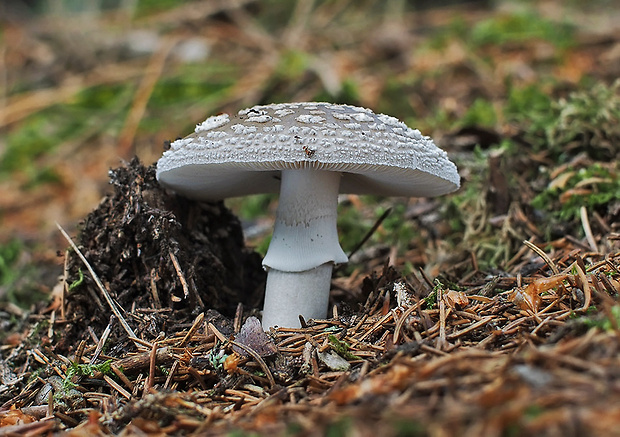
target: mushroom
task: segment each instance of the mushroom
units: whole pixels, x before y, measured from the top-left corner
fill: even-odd
[[[193,134],[173,142],[157,163],[157,178],[161,184],[189,198],[214,201],[236,196],[279,191],[280,195],[271,242],[262,264],[268,272],[262,322],[265,329],[272,327],[299,327],[299,314],[307,320],[326,317],[333,265],[349,261],[339,244],[336,225],[338,193],[370,194],[392,196],[438,196],[458,189],[460,180],[456,167],[431,139],[393,117],[375,113],[368,109],[327,103],[288,103],[257,106],[239,111],[234,117],[224,114],[211,117],[197,126]]]

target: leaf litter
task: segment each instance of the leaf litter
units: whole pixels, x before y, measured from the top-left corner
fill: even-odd
[[[548,107],[508,84],[538,80],[533,69],[547,66],[555,55],[544,41],[510,42],[509,47],[482,44],[482,58],[457,37],[440,50],[416,53],[416,70],[434,73],[419,82],[404,74],[413,63],[410,38],[421,38],[418,33],[388,32],[390,22],[377,28],[385,37],[364,43],[369,25],[351,29],[349,46],[334,45],[332,35],[341,36],[340,6],[318,4],[321,14],[308,15],[313,2],[297,2],[293,19],[284,28],[287,44],[311,38],[318,50],[333,50],[337,68],[311,68],[301,79],[278,72],[283,64],[301,60],[279,48],[276,40],[243,8],[217,3],[221,14],[211,21],[210,2],[202,2],[203,11],[180,7],[150,20],[155,23],[195,23],[207,30],[215,50],[248,67],[222,101],[207,104],[224,109],[269,98],[312,99],[322,87],[338,90],[344,100],[380,109],[392,92],[409,98],[402,113],[426,114],[435,108],[472,124],[438,138],[470,160],[463,166],[465,187],[485,187],[474,199],[461,198],[463,240],[450,245],[441,240],[451,237],[436,216],[440,203],[417,201],[408,207],[428,239],[401,252],[394,247],[358,247],[361,261],[351,274],[334,277],[332,318],[305,322],[303,328],[258,333],[256,319],[264,277],[258,256],[244,246],[239,221],[221,204],[193,204],[158,188],[151,169],[134,160],[110,173],[113,190],[85,220],[65,256],[64,275],[54,289],[54,300],[29,312],[3,305],[2,324],[11,329],[0,350],[0,435],[219,435],[230,433],[321,435],[506,435],[614,435],[620,427],[618,353],[620,270],[617,197],[607,187],[617,187],[617,84],[570,94]],[[63,80],[52,97],[37,91],[9,98],[3,120],[10,124],[95,84],[144,77],[116,146],[85,151],[92,163],[105,155],[128,156],[132,139],[144,143],[136,120],[147,116],[146,101],[155,90],[153,81],[162,76],[166,51],[153,55],[148,72],[122,62],[102,71],[94,60],[81,76],[86,85]],[[556,67],[556,77],[566,82],[552,92],[561,96],[588,73],[611,82],[617,75],[617,37],[590,35],[590,42],[574,48]],[[65,186],[27,197],[8,186],[5,211],[29,211],[16,215],[16,222],[33,221],[31,208],[53,196],[67,197],[66,187],[81,185],[86,172],[67,167],[63,175]],[[50,165],[81,150],[77,145],[99,140],[102,128],[84,129],[78,141],[66,141],[57,155],[39,158]],[[480,94],[508,100],[507,124],[490,128],[489,105],[475,104]],[[341,77],[354,77],[368,94],[346,96],[347,83]],[[445,10],[414,11],[429,22],[446,21]],[[545,211],[560,210],[574,220],[548,223]],[[485,151],[507,139],[528,151],[515,153],[508,147]],[[460,11],[462,18],[473,23],[479,11]],[[191,121],[203,115],[204,106],[192,109]],[[395,84],[383,67],[399,73]],[[381,231],[383,216],[369,232]],[[530,128],[515,116],[532,118]],[[470,158],[482,150],[482,163]],[[493,69],[480,60],[494,58]],[[529,205],[538,192],[540,206]],[[248,50],[230,44],[240,39]],[[543,93],[552,91],[541,79]]]
[[[620,291],[620,252],[589,252],[566,241],[556,243],[552,254],[528,242],[511,269],[494,276],[470,277],[452,283],[449,277],[430,283],[422,273],[404,276],[389,265],[360,281],[364,301],[339,304],[330,319],[304,321],[304,328],[263,331],[252,312],[260,298],[262,271],[252,252],[243,248],[239,224],[221,204],[193,204],[163,191],[154,183],[153,170],[135,160],[109,173],[115,190],[84,221],[74,249],[66,253],[66,270],[58,300],[30,317],[31,323],[20,341],[2,348],[2,432],[116,435],[218,435],[235,430],[264,433],[284,433],[292,427],[305,435],[320,435],[346,418],[355,418],[350,427],[397,435],[399,422],[456,435],[476,432],[494,436],[515,428],[521,433],[595,431],[614,425],[620,403],[617,296]],[[520,273],[536,256],[542,260],[527,277]],[[231,264],[255,273],[242,281]],[[227,293],[208,294],[212,283]]]

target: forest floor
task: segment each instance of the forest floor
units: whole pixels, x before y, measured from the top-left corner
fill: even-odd
[[[620,61],[620,12],[609,2],[468,2],[443,6],[401,1],[163,1],[123,3],[104,9],[71,10],[69,1],[44,11],[20,2],[0,5],[0,277],[0,435],[383,435],[498,435],[620,435]],[[159,187],[153,170],[166,142],[184,136],[208,116],[260,104],[290,101],[327,101],[367,107],[396,117],[432,137],[460,168],[461,190],[437,199],[398,199],[345,195],[339,198],[339,234],[351,262],[334,270],[329,319],[307,321],[301,329],[259,330],[252,316],[259,315],[265,278],[260,262],[268,242],[278,196],[261,195],[219,203],[193,203]]]

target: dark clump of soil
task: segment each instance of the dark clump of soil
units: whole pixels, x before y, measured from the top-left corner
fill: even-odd
[[[110,171],[109,176],[114,189],[84,221],[77,242],[80,249],[115,302],[138,332],[147,332],[155,337],[170,324],[178,325],[191,322],[199,312],[211,309],[232,316],[239,303],[253,308],[260,307],[262,285],[265,278],[259,255],[244,246],[243,235],[239,220],[221,203],[201,203],[189,201],[163,189],[156,180],[154,166],[146,167],[136,158],[125,166]],[[112,311],[95,282],[87,272],[85,266],[75,252],[69,252],[67,281],[70,285],[67,297],[67,329],[84,336],[87,326],[100,327],[108,324]],[[75,345],[75,335],[61,336]],[[70,345],[60,345],[61,350]]]

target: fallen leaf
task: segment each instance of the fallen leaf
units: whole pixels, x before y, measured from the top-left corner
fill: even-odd
[[[264,331],[260,322],[257,318],[252,316],[248,318],[235,338],[235,341],[250,348],[256,352],[262,357],[270,356],[277,353],[277,348],[272,340]],[[247,357],[248,353],[240,347],[233,346],[233,350],[242,356]]]

